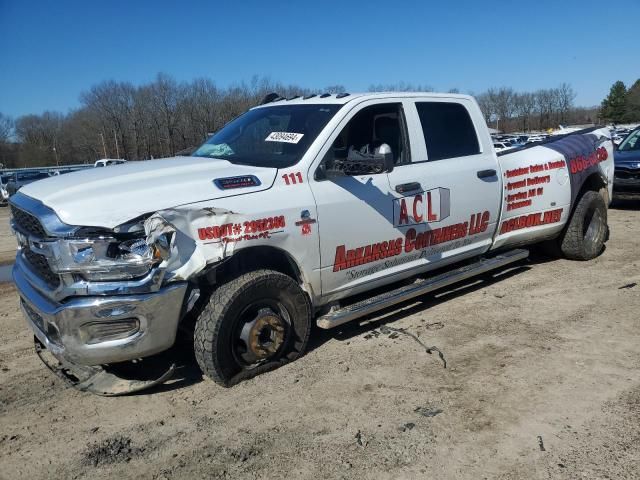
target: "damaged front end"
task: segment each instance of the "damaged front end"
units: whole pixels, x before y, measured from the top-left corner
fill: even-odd
[[[166,270],[166,281],[186,281],[192,279],[209,266],[217,263],[233,255],[236,243],[217,240],[198,242],[194,226],[212,223],[222,226],[231,226],[238,218],[237,214],[229,210],[218,208],[207,207],[199,209],[189,208],[178,208],[165,210],[152,214],[144,223],[144,229],[146,233],[146,242],[163,260],[162,267]]]
[[[140,378],[140,372],[147,369],[147,364],[138,363],[136,370],[129,375],[121,370],[108,365],[88,366],[71,363],[63,358],[54,356],[40,341],[37,337],[34,337],[35,349],[36,353],[45,366],[71,386],[80,391],[85,391],[102,396],[120,396],[140,392],[164,383],[172,377],[176,367],[174,363],[153,378]]]
[[[72,226],[62,223],[52,210],[32,198],[18,194],[11,201],[12,225],[20,246],[12,274],[20,296],[21,308],[36,338],[36,349],[46,365],[77,388],[104,395],[120,395],[151,387],[170,378],[174,367],[170,365],[156,377],[142,381],[122,378],[112,366],[124,362],[133,362],[167,350],[174,344],[179,323],[198,296],[188,283],[216,258],[225,258],[224,248],[212,255],[202,253],[189,232],[188,223],[192,215],[215,215],[208,211],[193,213],[176,210],[163,211],[109,230]]]

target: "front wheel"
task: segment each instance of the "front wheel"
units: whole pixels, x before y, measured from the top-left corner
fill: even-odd
[[[258,270],[243,275],[221,286],[214,291],[196,323],[194,341],[196,359],[203,372],[217,383],[224,386],[231,386],[242,380],[271,369],[295,359],[304,353],[311,329],[311,307],[308,297],[292,278],[279,272],[268,270]]]
[[[566,258],[576,260],[589,260],[598,256],[602,251],[608,233],[607,218],[607,208],[604,198],[596,191],[586,191],[580,199],[562,236],[559,245],[562,253]]]

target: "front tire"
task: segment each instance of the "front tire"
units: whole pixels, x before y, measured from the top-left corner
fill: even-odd
[[[559,243],[561,252],[566,258],[574,260],[589,260],[598,256],[602,251],[608,233],[607,218],[607,207],[602,195],[594,191],[586,191],[580,199],[562,236]]]
[[[203,372],[218,384],[228,387],[265,371],[273,369],[302,355],[306,348],[311,328],[311,307],[308,296],[292,278],[279,272],[268,270],[260,270],[247,273],[217,288],[212,294],[207,305],[201,313],[196,323],[194,339],[195,358]]]

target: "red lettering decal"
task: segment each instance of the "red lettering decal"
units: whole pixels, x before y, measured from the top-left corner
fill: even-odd
[[[346,260],[347,258],[346,264],[347,262],[347,268],[351,268],[351,267],[355,266],[355,251],[353,250],[348,250],[346,254]]]
[[[490,216],[490,212],[488,211],[484,211],[482,215],[481,225],[480,230],[480,232],[483,232],[487,230],[489,223]]]
[[[404,198],[401,199],[400,208],[399,220],[398,224],[401,225],[405,223],[409,223],[406,203]]]
[[[383,241],[380,245],[380,258],[384,259],[385,258],[388,256],[388,252],[389,242],[385,241]]]
[[[344,245],[341,245],[336,248],[336,253],[334,263],[333,271],[336,272],[347,268],[346,264],[345,247]]]
[[[416,231],[414,228],[409,228],[406,233],[405,248],[405,253],[409,253],[414,249],[415,245]]]
[[[396,239],[395,244],[395,248],[394,255],[399,255],[402,253],[403,239],[400,237]]]
[[[416,223],[420,223],[423,219],[423,215],[419,214],[418,204],[423,202],[423,198],[421,194],[419,194],[414,197],[413,206],[413,216],[414,218]]]
[[[427,221],[430,222],[437,221],[438,218],[436,214],[433,213],[432,209],[432,205],[431,192],[427,192]]]

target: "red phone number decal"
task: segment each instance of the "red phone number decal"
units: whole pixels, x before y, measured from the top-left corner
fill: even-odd
[[[588,156],[580,155],[576,157],[569,160],[569,169],[572,174],[575,174],[583,171],[599,163],[608,159],[608,153],[605,147],[599,147],[598,149],[592,152]]]

